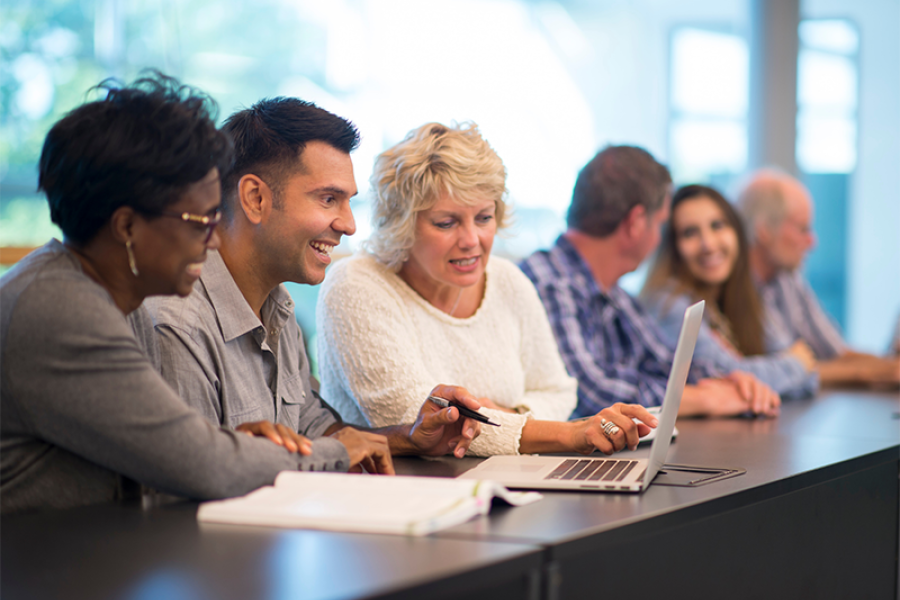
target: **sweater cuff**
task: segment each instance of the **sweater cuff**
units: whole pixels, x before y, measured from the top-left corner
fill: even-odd
[[[529,417],[493,409],[483,408],[479,411],[493,421],[501,426],[495,427],[488,425],[482,425],[481,434],[472,443],[466,455],[473,456],[518,455],[523,428]]]

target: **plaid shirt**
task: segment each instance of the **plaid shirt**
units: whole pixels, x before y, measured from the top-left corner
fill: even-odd
[[[846,352],[846,345],[838,329],[821,307],[815,294],[799,271],[780,271],[770,282],[763,284],[757,283],[764,304],[767,316],[773,325],[767,333],[782,336],[778,341],[779,345],[788,346],[799,339],[805,340],[818,360],[832,359]]]
[[[520,264],[520,268],[534,283],[545,307],[567,369],[578,381],[578,404],[573,416],[589,416],[617,402],[639,403],[645,406],[661,406],[673,359],[675,343],[664,335],[652,317],[648,316],[633,298],[616,285],[606,292],[600,289],[589,268],[577,251],[566,238],[561,236],[550,250],[537,252]],[[688,380],[690,384],[706,377],[717,377],[721,374],[711,363],[694,360]]]

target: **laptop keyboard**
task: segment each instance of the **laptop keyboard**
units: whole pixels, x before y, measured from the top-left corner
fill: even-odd
[[[548,480],[621,481],[635,468],[639,461],[629,460],[573,459],[565,459],[549,474],[543,479]]]

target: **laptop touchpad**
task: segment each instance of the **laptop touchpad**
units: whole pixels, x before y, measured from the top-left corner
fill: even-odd
[[[513,472],[536,472],[547,468],[547,464],[523,463],[514,463],[510,462],[505,464],[491,464],[485,465],[479,470],[487,472],[504,472],[508,473]]]

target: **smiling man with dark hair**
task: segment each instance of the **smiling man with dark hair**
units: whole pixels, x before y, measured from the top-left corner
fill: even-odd
[[[211,253],[193,294],[185,299],[153,299],[148,303],[160,349],[162,374],[178,391],[182,398],[213,422],[268,437],[289,447],[306,444],[302,436],[313,438],[331,437],[341,442],[321,457],[325,469],[336,470],[361,466],[370,471],[393,472],[391,454],[463,455],[479,429],[475,422],[461,418],[455,408],[442,409],[425,399],[415,423],[369,431],[345,426],[314,389],[302,335],[294,314],[294,303],[282,283],[321,284],[333,250],[345,235],[352,235],[356,228],[349,201],[357,193],[350,153],[360,142],[353,124],[308,102],[293,98],[273,98],[231,115],[222,129],[234,139],[235,165],[223,175],[223,219],[219,229],[220,251]],[[478,403],[461,388],[443,387],[438,395],[478,407]]]

